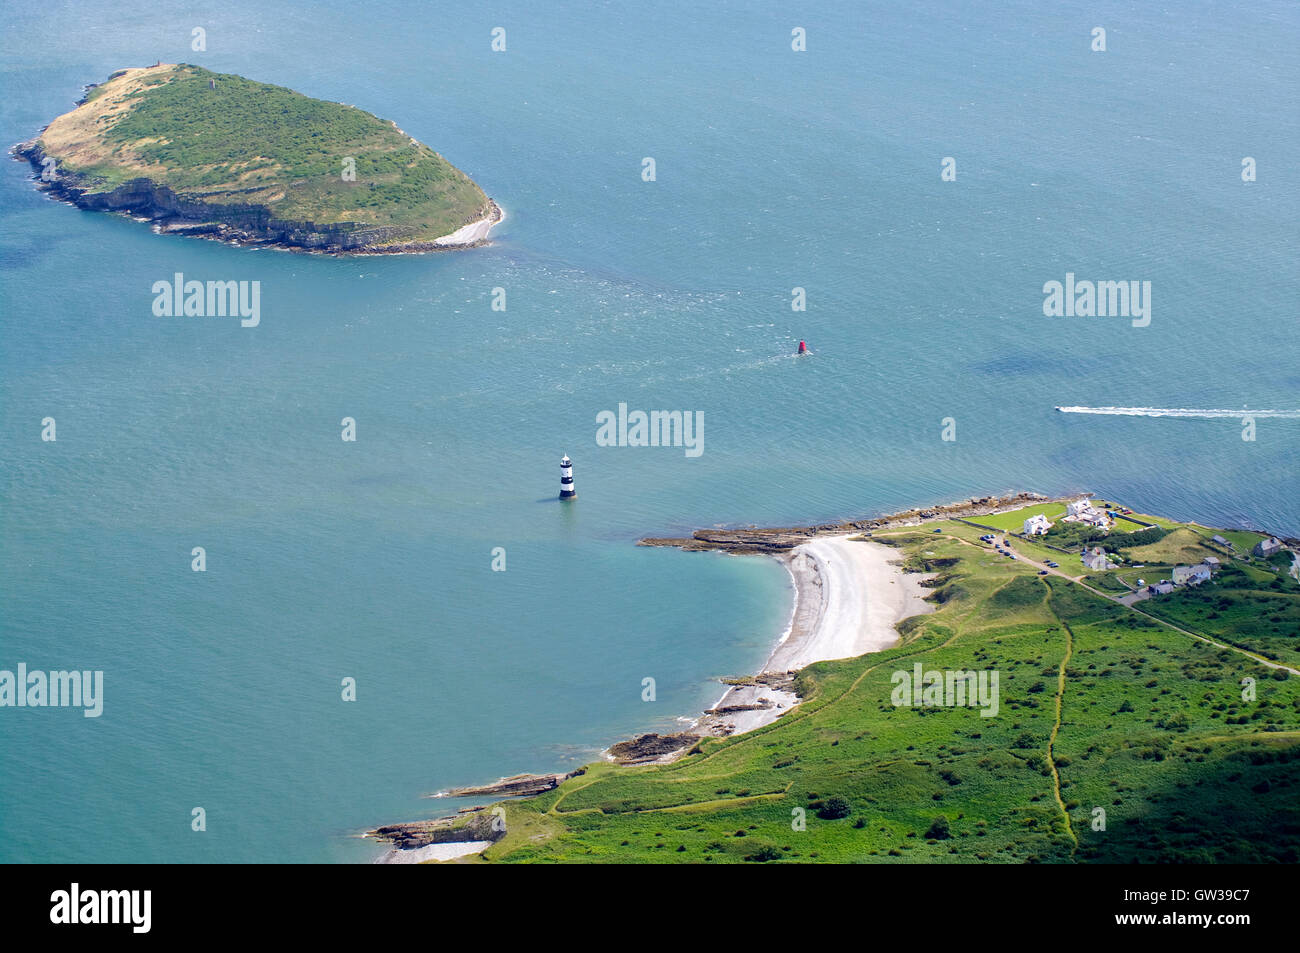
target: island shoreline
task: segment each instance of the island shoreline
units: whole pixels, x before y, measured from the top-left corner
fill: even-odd
[[[342,241],[310,241],[307,236],[364,234],[370,228],[363,223],[297,223],[268,218],[261,233],[203,216],[189,217],[180,211],[188,204],[171,190],[148,179],[135,179],[108,193],[92,191],[77,174],[65,172],[53,181],[42,181],[40,175],[45,157],[38,138],[12,146],[9,152],[16,161],[25,161],[34,169],[34,186],[53,200],[82,210],[115,213],[149,224],[157,234],[205,239],[235,247],[273,250],[338,257],[356,257],[438,253],[490,246],[490,232],[506,219],[505,210],[489,197],[485,215],[433,240],[379,244],[362,242],[351,246]],[[267,236],[302,234],[302,241]],[[266,211],[263,206],[249,207]]]
[[[473,248],[489,244],[490,231],[506,217],[499,205],[459,169],[403,131],[394,120],[384,120],[349,105],[316,100],[286,88],[212,72],[192,64],[157,63],[148,67],[129,67],[115,71],[102,83],[87,84],[72,110],[53,119],[34,137],[10,147],[11,156],[32,166],[36,188],[57,200],[84,210],[114,212],[152,224],[155,233],[204,238],[237,246],[261,247],[339,256],[425,253]],[[105,138],[144,103],[156,105],[153,90],[167,86],[178,137],[192,136],[197,94],[208,117],[227,113],[209,108],[211,99],[230,82],[235,105],[262,109],[268,102],[287,114],[306,102],[324,114],[313,114],[318,125],[342,113],[358,117],[363,130],[331,142],[344,162],[337,180],[292,151],[258,144],[272,155],[250,157],[220,153],[185,160],[218,176],[212,180],[177,179],[169,160],[135,151],[140,143],[158,141],[155,128],[119,143]],[[402,207],[423,211],[407,220],[390,214],[397,201],[359,203],[371,211],[360,211],[350,188],[366,188],[347,167],[355,148],[405,148],[414,146],[421,175],[448,178],[454,188],[470,187],[472,193],[423,204],[427,191],[403,196]],[[303,201],[302,187],[325,189],[324,181],[337,185],[331,202]],[[252,175],[245,167],[253,160],[276,174]],[[379,145],[367,138],[386,125]],[[224,130],[230,136],[250,123],[241,113],[243,126]],[[398,169],[398,182],[406,182],[406,170]],[[177,101],[189,104],[189,111],[175,106]]]

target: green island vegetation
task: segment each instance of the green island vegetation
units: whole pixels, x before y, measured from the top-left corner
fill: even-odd
[[[54,121],[39,140],[44,153],[58,159],[60,173],[72,173],[89,192],[110,192],[141,177],[166,187],[186,201],[219,206],[261,206],[279,221],[327,224],[395,225],[402,241],[434,240],[490,213],[489,199],[467,175],[390,123],[355,107],[310,98],[292,90],[183,63],[117,72],[90,93],[77,109]],[[355,164],[355,178],[344,177],[347,160]]]
[[[1211,645],[1195,634],[1295,661],[1300,619],[1300,585],[1278,566],[1249,559],[1226,567],[1209,583],[1130,608],[1085,587],[1094,577],[1041,576],[1023,561],[1003,558],[978,539],[983,530],[955,520],[874,533],[872,539],[896,547],[906,570],[936,572],[930,583],[938,611],[904,621],[901,644],[882,653],[809,666],[796,679],[804,703],[768,726],[730,738],[702,740],[675,763],[640,766],[595,763],[546,794],[503,803],[508,832],[485,852],[460,862],[1040,862],[1045,863],[1300,862],[1300,678],[1236,648]],[[911,707],[892,704],[893,672],[911,672],[917,662],[925,669],[1000,672],[1000,708],[994,717],[982,717],[978,707]],[[1159,545],[1185,529],[1199,539],[1202,528],[1166,522]],[[1142,612],[1157,613],[1194,634],[1169,627]],[[807,829],[791,826],[802,810]]]

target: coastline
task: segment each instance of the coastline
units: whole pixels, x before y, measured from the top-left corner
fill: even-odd
[[[1022,491],[1008,497],[988,496],[918,508],[870,519],[792,527],[697,530],[691,537],[646,537],[637,545],[680,548],[686,551],[718,550],[736,555],[767,555],[779,559],[789,572],[795,593],[790,620],[759,672],[746,679],[734,679],[715,704],[694,721],[686,732],[671,736],[649,734],[612,746],[602,754],[607,759],[631,764],[668,763],[681,757],[701,738],[737,735],[770,724],[802,701],[792,687],[796,671],[816,662],[855,657],[889,648],[900,639],[896,626],[906,618],[934,611],[935,606],[925,601],[927,574],[906,573],[889,559],[890,548],[864,540],[873,530],[919,525],[936,520],[989,515],[1014,510],[1034,503],[1067,501],[1080,494],[1056,498]]]
[[[135,179],[110,192],[94,192],[80,174],[64,172],[54,181],[42,181],[40,174],[45,156],[38,137],[12,146],[9,153],[16,161],[26,161],[36,173],[33,180],[37,189],[53,199],[83,210],[119,213],[151,225],[155,233],[207,239],[238,247],[266,248],[290,252],[351,257],[448,252],[490,245],[489,233],[506,218],[504,210],[489,196],[485,215],[435,239],[412,241],[385,241],[401,233],[396,226],[372,226],[360,223],[320,223],[277,220],[264,206],[203,207],[146,178]],[[246,224],[233,224],[247,218]]]
[[[687,730],[667,735],[649,733],[611,745],[602,755],[606,760],[626,765],[668,764],[696,751],[701,740],[744,734],[774,722],[802,702],[795,689],[796,671],[819,661],[856,657],[890,648],[902,638],[897,626],[906,619],[937,610],[926,598],[933,574],[905,571],[893,548],[869,540],[874,530],[921,526],[929,522],[952,519],[965,520],[1011,511],[1036,503],[1065,502],[1094,494],[1082,492],[1056,497],[1024,492],[1004,497],[991,496],[914,509],[877,518],[782,528],[715,528],[698,530],[689,537],[641,539],[637,545],[674,547],[689,551],[715,550],[737,555],[768,555],[782,562],[790,576],[794,597],[788,622],[757,673],[720,680],[727,686],[715,704],[695,719]],[[364,834],[393,845],[381,862],[415,862],[445,858],[416,852],[430,844],[461,844],[445,859],[462,858],[480,852],[502,835],[490,825],[489,807],[479,804],[446,817],[386,826]],[[518,775],[480,786],[456,788],[430,797],[525,797],[550,790],[587,769],[582,767],[566,774]]]
[[[491,229],[504,221],[506,216],[504,210],[493,200],[489,199],[489,210],[486,216],[460,228],[450,234],[434,240],[432,244],[440,248],[459,248],[474,247],[487,243]]]
[[[755,533],[765,535],[763,546],[733,546],[727,531],[700,531],[690,540],[642,540],[638,545],[673,545],[692,550],[715,549],[738,553],[772,555],[786,567],[795,591],[789,622],[756,674],[731,680],[715,705],[700,715],[685,732],[667,735],[650,733],[611,745],[601,756],[623,764],[668,764],[691,752],[703,738],[736,736],[772,723],[802,702],[793,685],[796,670],[819,661],[854,657],[888,648],[901,638],[895,626],[906,618],[935,610],[924,598],[926,574],[904,572],[892,549],[866,539],[860,524],[827,524],[794,529],[734,531],[747,539]],[[486,806],[466,808],[451,816],[385,826],[364,833],[391,846],[376,862],[399,863],[462,858],[483,851],[492,841],[483,839]],[[581,768],[569,774],[517,775],[486,785],[450,789],[428,797],[522,797],[548,790],[586,770]],[[871,526],[908,525],[949,516],[951,508],[994,502],[995,497],[924,511],[912,511],[868,522]],[[418,853],[428,846],[458,844],[461,849],[445,857]],[[1023,494],[997,503],[1009,509],[1048,498]],[[698,538],[702,532],[710,538],[707,544]]]
[[[319,101],[293,90],[211,72],[193,65],[157,62],[153,66],[118,69],[102,83],[87,84],[73,109],[52,119],[35,137],[10,147],[13,158],[31,164],[37,189],[81,209],[121,213],[151,223],[155,233],[188,235],[231,244],[338,255],[405,254],[464,249],[487,244],[490,230],[505,218],[502,209],[469,177],[403,131],[394,120],[382,120],[351,105]],[[170,160],[144,156],[106,136],[134,112],[137,100],[152,102],[149,91],[162,85],[187,105],[170,113],[181,138],[216,132],[191,128],[195,115],[228,115],[209,108],[219,79],[224,93],[229,79],[235,97],[233,111],[243,108],[296,114],[303,102],[310,103],[317,115],[358,121],[361,139],[333,142],[342,156],[383,129],[379,139],[387,146],[428,150],[414,161],[425,175],[462,180],[474,190],[445,207],[445,197],[411,221],[392,220],[396,200],[381,204],[373,222],[350,220],[358,212],[344,189],[334,204],[294,201],[279,204],[298,183],[312,180],[321,171],[290,150],[287,157],[270,148],[278,177],[246,179],[248,160],[232,165],[220,154],[208,157],[231,176],[228,181],[185,185],[167,184]],[[150,127],[148,136],[136,135],[140,142],[156,141],[158,130]],[[354,182],[345,169],[339,171],[343,181]]]
[[[472,840],[464,841],[428,844],[422,847],[406,849],[391,849],[372,862],[378,864],[416,864],[431,861],[448,861],[479,853],[491,845],[491,841]]]
[[[801,702],[792,685],[794,673],[816,662],[857,657],[894,646],[901,637],[896,626],[906,618],[935,611],[933,605],[924,601],[927,590],[922,583],[931,575],[904,572],[892,549],[853,533],[819,538],[795,547],[789,553],[775,556],[786,568],[795,591],[790,622],[750,684],[730,685],[715,704],[691,725],[688,733],[700,737],[732,737],[771,723]],[[653,760],[663,763],[680,757],[686,748],[680,748]]]

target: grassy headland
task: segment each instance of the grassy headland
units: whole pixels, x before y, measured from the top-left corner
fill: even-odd
[[[1300,678],[1239,648],[1210,645],[1196,634],[1291,658],[1299,639],[1300,585],[1283,570],[1257,580],[1250,559],[1226,566],[1211,582],[1127,607],[1094,588],[1080,565],[1042,576],[1029,553],[1013,561],[979,540],[982,530],[954,519],[875,532],[871,538],[895,546],[908,569],[933,572],[935,612],[902,623],[902,643],[881,653],[809,666],[796,679],[804,703],[765,728],[727,738],[703,740],[676,763],[640,767],[597,762],[543,795],[504,803],[507,831],[476,862],[1298,862],[1300,856]],[[895,705],[895,672],[911,673],[918,662],[925,671],[996,671],[1000,676],[1000,706],[992,718],[971,707]],[[1169,615],[1184,632],[1151,617]]]

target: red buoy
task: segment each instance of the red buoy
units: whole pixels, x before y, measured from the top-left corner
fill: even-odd
[[[807,353],[807,349],[805,341],[801,340],[799,343],[798,352],[799,354],[803,354]]]

